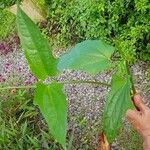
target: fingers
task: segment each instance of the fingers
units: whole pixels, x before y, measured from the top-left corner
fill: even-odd
[[[129,109],[126,113],[127,120],[128,119],[131,123],[131,121],[138,120],[140,115],[139,116],[139,112],[138,111]]]
[[[149,109],[145,104],[143,98],[138,94],[136,94],[133,99],[134,99],[134,103],[139,110],[143,112],[144,112],[148,109]]]

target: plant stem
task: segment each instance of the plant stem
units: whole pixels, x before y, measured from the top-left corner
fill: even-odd
[[[35,88],[37,86],[32,85],[34,86],[17,86],[5,87],[0,88],[0,90],[15,89],[22,89]]]
[[[128,62],[126,60],[126,67],[128,75],[130,75],[130,81],[132,86],[133,96],[136,92],[136,91],[133,80],[133,76],[130,70],[130,68]]]
[[[85,83],[91,84],[102,85],[110,87],[111,85],[107,83],[103,82],[95,81],[88,81],[84,80],[86,81],[81,80],[83,81],[78,80],[80,81],[76,81],[72,80],[73,81],[69,80],[71,81],[58,82],[58,83],[69,84],[80,84],[84,83],[87,84]]]
[[[91,84],[102,85],[110,87],[111,85],[107,83],[100,82],[96,81],[79,81],[81,80],[77,81],[72,80],[74,81],[69,80],[71,81],[64,81],[60,82],[62,81],[57,81],[57,83],[68,84],[79,84],[86,83]],[[5,87],[1,87],[0,90],[15,89],[24,89],[35,88],[36,86],[37,85],[34,85],[30,86],[19,86]]]

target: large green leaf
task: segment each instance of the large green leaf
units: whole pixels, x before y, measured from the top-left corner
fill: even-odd
[[[104,131],[107,137],[109,142],[112,142],[116,137],[122,125],[123,119],[124,116],[127,110],[128,109],[132,107],[133,107],[130,95],[131,86],[129,77],[123,78],[117,75],[114,75],[112,81],[112,88],[106,100],[107,100],[106,103],[104,113]]]
[[[19,6],[18,5],[17,16],[17,24],[19,36],[21,40],[21,43],[25,53],[25,55],[27,59],[29,64],[32,71],[37,77],[41,79],[45,79],[48,75],[56,75],[57,71],[57,62],[55,58],[53,57],[52,52],[49,48],[49,46],[47,40],[44,39],[39,29],[29,17],[23,12]]]
[[[61,57],[58,64],[58,68],[61,72],[62,71],[65,69],[73,69],[82,70],[89,73],[94,74],[96,74],[100,72],[101,71],[108,69],[112,66],[110,58],[114,51],[114,47],[111,46],[100,40],[87,40],[83,42],[78,44],[66,54]]]
[[[53,83],[49,85],[45,85],[42,83],[38,83],[37,86],[34,102],[34,104],[39,106],[40,110],[42,113],[48,125],[50,132],[54,137],[63,147],[65,150],[66,144],[66,139],[67,121],[67,103],[66,98],[62,91],[63,86],[62,84],[54,83]]]

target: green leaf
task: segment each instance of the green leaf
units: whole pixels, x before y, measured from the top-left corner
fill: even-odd
[[[21,40],[21,43],[25,53],[25,55],[27,59],[29,64],[32,71],[37,77],[41,79],[45,79],[47,76],[52,75],[50,76],[56,75],[57,71],[57,60],[53,57],[52,52],[49,48],[49,46],[47,40],[43,38],[39,29],[29,17],[23,12],[19,6],[18,5],[17,14],[17,24],[19,36]]]
[[[62,91],[63,86],[62,84],[54,83],[53,83],[49,85],[45,85],[42,83],[38,83],[37,86],[34,102],[34,104],[39,106],[40,110],[42,113],[48,125],[50,132],[54,137],[62,146],[65,150],[66,144],[66,139],[67,121],[67,103],[66,98]]]
[[[123,118],[126,112],[129,108],[133,107],[133,105],[131,99],[130,93],[131,87],[130,79],[129,77],[123,78],[122,77],[118,75],[114,75],[112,81],[112,88],[107,98],[104,113],[103,123],[104,125],[104,132],[106,135],[110,143],[115,139],[119,132],[123,122]]]
[[[58,70],[62,71],[65,69],[75,69],[84,71],[92,74],[96,74],[100,72],[101,71],[111,68],[111,62],[110,58],[114,51],[114,47],[111,46],[107,44],[100,40],[87,40],[83,42],[78,44],[68,53],[62,56],[59,61],[58,66]]]

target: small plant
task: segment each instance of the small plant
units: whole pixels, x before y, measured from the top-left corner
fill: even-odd
[[[66,139],[67,127],[67,103],[65,94],[63,92],[63,85],[68,83],[73,84],[88,83],[112,87],[106,100],[106,104],[104,112],[103,123],[103,131],[107,138],[110,143],[116,138],[122,125],[122,119],[124,116],[126,111],[133,106],[131,99],[132,95],[135,91],[132,76],[130,72],[130,67],[131,59],[128,59],[127,55],[118,54],[114,47],[111,46],[101,40],[87,40],[82,42],[78,44],[67,53],[65,54],[59,59],[53,58],[52,51],[49,47],[48,43],[42,36],[39,29],[29,17],[23,12],[18,5],[17,18],[17,23],[18,31],[22,46],[30,67],[34,75],[38,78],[38,82],[36,85],[36,91],[34,100],[34,104],[38,106],[44,117],[48,125],[50,132],[56,140],[58,142],[62,145],[63,149],[67,149]],[[58,82],[53,80],[51,84],[45,84],[44,81],[47,77],[52,76],[57,76],[66,69],[81,70],[94,75],[106,70],[115,70],[112,79],[111,84],[107,83],[103,83],[96,81],[76,81]],[[115,55],[117,58],[114,59]]]

